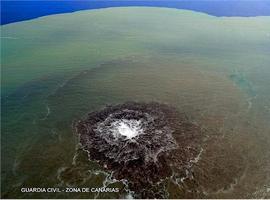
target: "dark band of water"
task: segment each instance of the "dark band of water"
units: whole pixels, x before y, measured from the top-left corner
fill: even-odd
[[[99,1],[93,0],[73,1],[75,0],[57,1],[52,0],[46,1],[42,0],[28,1],[15,1],[1,1],[1,25],[32,19],[39,17],[53,14],[73,12],[78,10],[95,9],[113,7],[139,6],[164,7],[192,10],[202,12],[216,16],[241,16],[245,17],[256,16],[270,16],[270,0],[223,0],[219,1],[215,0],[168,0],[170,1],[162,0],[119,0],[101,0]]]

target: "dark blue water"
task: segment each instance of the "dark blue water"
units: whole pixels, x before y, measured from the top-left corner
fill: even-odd
[[[270,14],[270,0],[176,0],[172,1],[168,0],[151,0],[146,1],[141,0],[137,1],[129,0],[114,1],[108,0],[107,1],[101,0],[89,0],[77,1],[73,0],[61,1],[44,1],[36,0],[34,1],[1,1],[1,24],[6,24],[36,18],[42,16],[60,13],[74,12],[75,11],[89,9],[94,9],[112,7],[135,6],[169,7],[174,8],[185,9],[203,12],[211,15],[218,16],[269,16]]]

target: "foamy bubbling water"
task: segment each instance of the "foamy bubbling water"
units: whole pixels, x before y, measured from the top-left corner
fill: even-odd
[[[118,138],[120,136],[125,136],[127,140],[128,139],[131,139],[143,133],[142,124],[140,120],[132,120],[134,119],[129,120],[125,119],[121,119],[116,121],[111,124],[111,132],[115,138]]]
[[[198,144],[200,143],[200,138],[199,134],[201,129],[187,120],[184,115],[180,113],[173,107],[155,102],[147,103],[128,102],[126,103],[107,107],[97,112],[92,112],[88,114],[86,119],[79,121],[76,125],[76,130],[79,135],[82,148],[87,151],[90,159],[98,162],[101,166],[105,166],[106,170],[112,171],[113,177],[119,180],[127,180],[131,189],[139,193],[142,191],[144,196],[145,189],[150,187],[167,177],[172,177],[172,168],[180,167],[181,173],[188,169],[189,161],[193,159],[195,163],[199,158],[195,157],[199,154]],[[145,197],[149,196],[154,197],[151,190]],[[193,148],[190,152],[188,147]]]

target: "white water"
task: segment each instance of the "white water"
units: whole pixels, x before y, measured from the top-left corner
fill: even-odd
[[[135,120],[131,120],[121,119],[123,120],[119,120],[112,123],[112,133],[116,138],[120,135],[124,136],[128,139],[131,139],[143,133],[143,130],[141,126],[141,121]]]

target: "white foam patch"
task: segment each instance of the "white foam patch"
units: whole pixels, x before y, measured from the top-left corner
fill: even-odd
[[[115,138],[119,137],[119,135],[125,136],[127,139],[131,139],[143,133],[143,130],[141,126],[141,121],[137,120],[133,120],[121,119],[122,120],[118,120],[112,123],[111,127],[112,127],[111,131]]]

